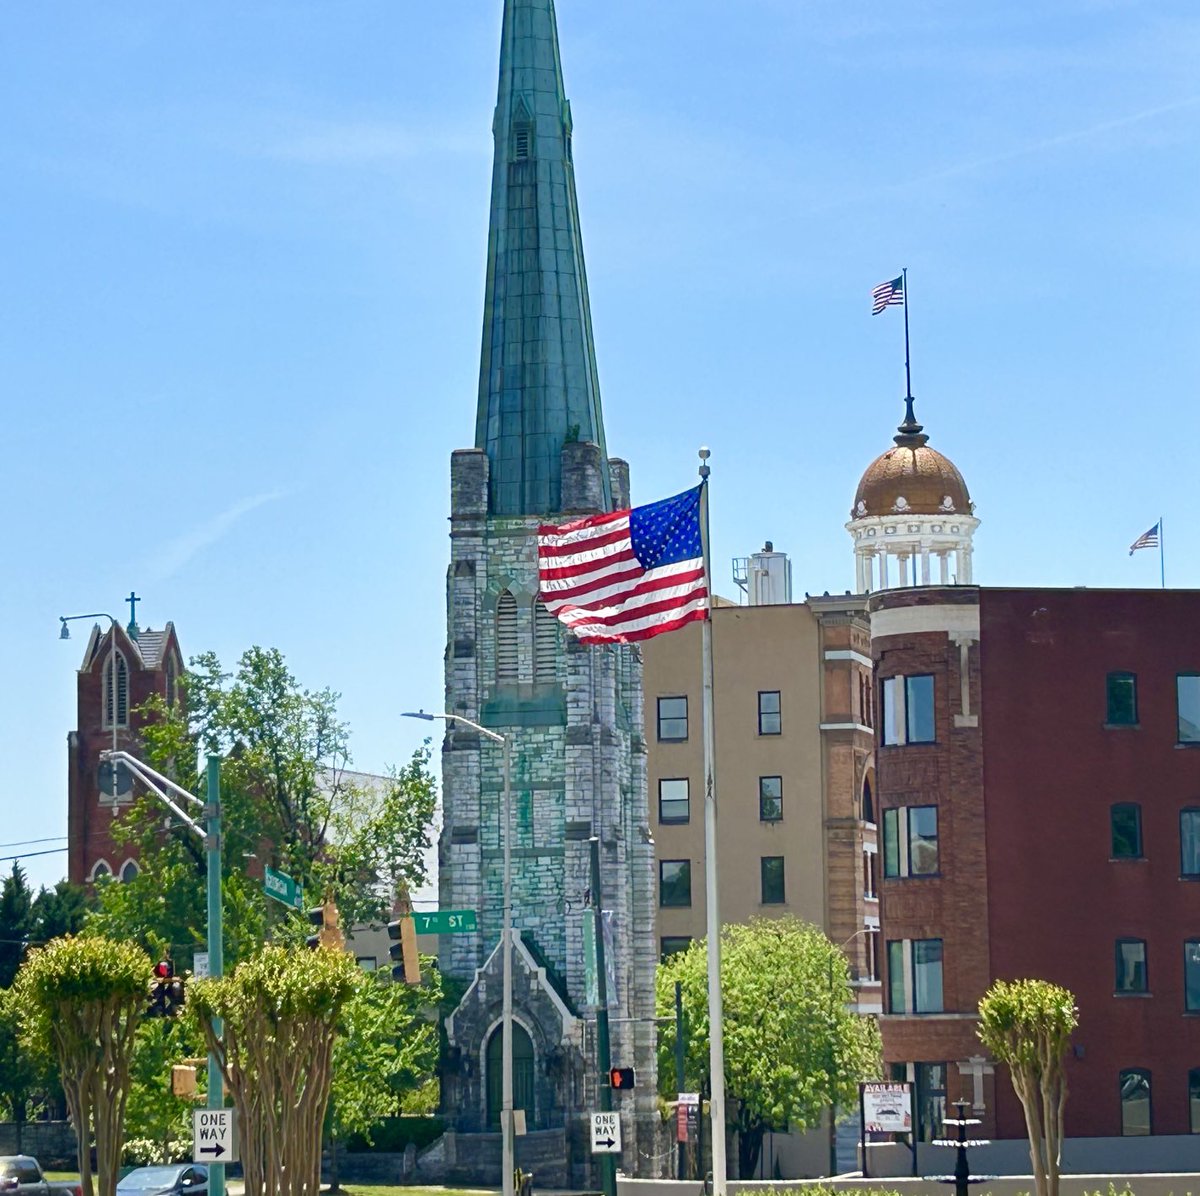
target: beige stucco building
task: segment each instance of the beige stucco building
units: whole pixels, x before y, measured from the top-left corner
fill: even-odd
[[[722,922],[744,922],[755,916],[794,915],[821,926],[847,953],[862,1012],[880,1012],[876,834],[874,804],[871,660],[865,598],[850,596],[786,602],[787,585],[748,589],[753,605],[720,605],[713,613],[714,695],[719,887]],[[651,822],[658,875],[657,934],[662,955],[705,935],[704,816],[700,625],[645,643],[645,712]]]

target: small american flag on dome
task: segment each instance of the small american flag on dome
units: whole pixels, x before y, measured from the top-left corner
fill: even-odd
[[[1160,547],[1160,522],[1156,524],[1136,539],[1130,547],[1129,551],[1130,555],[1141,549]]]

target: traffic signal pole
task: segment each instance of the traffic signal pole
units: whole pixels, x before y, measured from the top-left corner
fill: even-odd
[[[220,757],[214,753],[207,757],[207,777],[205,814],[207,821],[205,843],[207,858],[207,941],[210,975],[215,978],[223,976],[223,934],[221,884],[220,779]],[[207,1108],[219,1109],[224,1107],[223,1078],[216,1056],[210,1052],[208,1058]],[[208,1196],[225,1196],[225,1175],[223,1162],[214,1161],[208,1165]],[[221,1020],[215,1019],[214,1030],[218,1037],[224,1032]]]
[[[598,1001],[596,1009],[597,1023],[597,1045],[599,1080],[599,1103],[601,1112],[610,1112],[612,1107],[610,1039],[608,1014],[607,977],[600,881],[600,839],[594,836],[589,839],[590,856],[589,901],[594,919]],[[601,1153],[600,1158],[602,1186],[605,1196],[617,1196],[615,1157],[610,1153]]]

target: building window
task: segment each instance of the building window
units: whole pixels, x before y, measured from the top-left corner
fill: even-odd
[[[1149,1070],[1138,1068],[1121,1070],[1119,1080],[1119,1093],[1121,1109],[1121,1134],[1128,1136],[1148,1136],[1152,1131],[1151,1092],[1151,1074]]]
[[[139,871],[137,863],[132,860],[128,860],[121,869],[120,879],[122,883],[128,883],[134,880],[137,876]]]
[[[861,809],[861,816],[863,821],[873,825],[876,821],[871,784],[869,778],[864,778],[862,790]]]
[[[758,696],[758,734],[763,735],[777,735],[781,733],[781,696],[779,691],[759,691]]]
[[[939,873],[938,831],[938,814],[936,806],[895,807],[883,811],[884,876],[888,878],[933,876]]]
[[[1116,939],[1115,948],[1115,991],[1116,995],[1144,993],[1148,992],[1146,945],[1144,940],[1129,938]]]
[[[1179,742],[1189,743],[1200,742],[1200,674],[1179,674],[1177,678],[1177,733]]]
[[[913,940],[913,958],[914,992],[913,1013],[938,1013],[943,1011],[943,975],[942,958],[943,944],[941,939]]]
[[[1111,842],[1111,859],[1134,859],[1141,858],[1143,854],[1140,809],[1140,805],[1136,803],[1119,803],[1113,805],[1110,810]]]
[[[761,888],[761,901],[762,905],[781,904],[785,903],[784,857],[780,856],[761,857],[760,864]]]
[[[690,815],[689,782],[687,778],[673,778],[659,780],[659,824],[673,824],[688,823]]]
[[[1181,873],[1185,877],[1200,877],[1200,809],[1190,808],[1180,811]]]
[[[670,956],[687,951],[692,941],[691,936],[662,936],[660,940],[660,961],[666,961]]]
[[[117,651],[115,655],[116,663],[116,682],[114,695],[113,678],[113,654],[109,655],[103,673],[104,699],[104,726],[111,727],[113,723],[114,696],[116,703],[116,726],[123,727],[128,725],[128,669],[124,655]]]
[[[919,743],[931,743],[935,741],[934,692],[934,679],[931,674],[886,678],[881,683],[883,715],[882,741],[884,745],[897,745]]]
[[[862,869],[863,875],[863,895],[866,900],[877,900],[877,856],[875,851],[864,851],[862,855],[863,865]]]
[[[1194,1134],[1200,1133],[1200,1068],[1189,1070],[1188,1077],[1189,1110],[1190,1116],[1190,1132]]]
[[[917,1132],[919,1140],[928,1142],[945,1136],[947,1064],[943,1063],[916,1063],[915,1068],[915,1079],[917,1110]]]
[[[866,973],[863,980],[877,982],[879,978],[879,930],[871,927],[864,935],[866,950]]]
[[[691,897],[690,860],[662,860],[659,865],[660,877],[660,906],[665,908],[676,907],[691,907]]]
[[[96,882],[104,878],[108,878],[112,876],[111,870],[105,860],[101,859],[95,863],[92,869],[90,877],[92,882]]]
[[[514,126],[513,160],[518,161],[524,161],[530,157],[531,143],[531,126],[525,122]]]
[[[515,683],[518,679],[518,668],[519,664],[517,623],[518,619],[517,603],[510,591],[506,590],[498,597],[496,613],[496,678],[498,683]]]
[[[657,736],[659,741],[685,741],[688,737],[688,698],[684,697],[660,697],[657,701]]]
[[[782,820],[782,778],[778,776],[764,776],[759,778],[759,813],[760,821],[767,822],[773,822]]]
[[[889,1003],[890,1011],[895,1014],[908,1013],[943,1013],[943,941],[939,939],[920,939],[916,940],[892,940],[887,943]]]
[[[535,1110],[535,1063],[533,1043],[527,1031],[515,1020],[512,1024],[512,1050],[513,1108],[525,1110],[528,1122],[533,1125]],[[503,1029],[498,1025],[489,1038],[486,1048],[487,1104],[488,1124],[491,1129],[499,1128],[503,1093]]]
[[[1188,1012],[1200,1012],[1200,940],[1188,940],[1184,945],[1185,989],[1185,1007]]]
[[[536,682],[551,683],[555,681],[559,646],[559,622],[539,598],[534,604],[533,610],[534,656],[534,676]]]
[[[1112,672],[1107,675],[1106,688],[1107,701],[1106,708],[1106,724],[1112,726],[1123,726],[1136,725],[1138,721],[1137,700],[1137,685],[1136,674],[1131,672]]]

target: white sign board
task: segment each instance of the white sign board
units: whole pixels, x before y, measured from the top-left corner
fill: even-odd
[[[621,1151],[621,1125],[619,1112],[591,1112],[591,1153],[617,1153]]]
[[[911,1090],[907,1083],[869,1083],[862,1084],[863,1128],[868,1133],[912,1133]]]
[[[192,979],[200,979],[209,978],[210,974],[209,961],[209,956],[208,952],[195,951],[193,956]]]
[[[235,1110],[231,1108],[218,1109],[198,1109],[193,1111],[193,1162],[206,1164],[234,1162],[238,1159],[235,1129]]]

